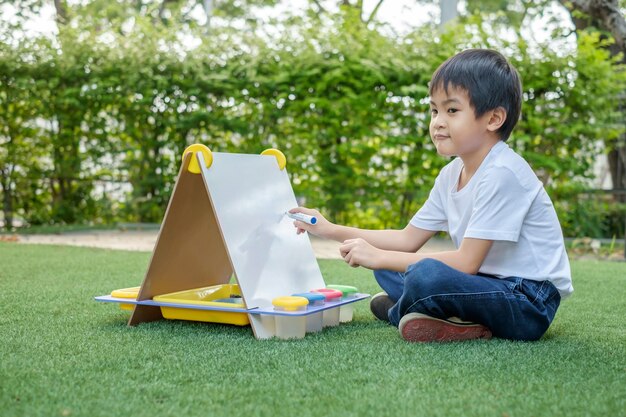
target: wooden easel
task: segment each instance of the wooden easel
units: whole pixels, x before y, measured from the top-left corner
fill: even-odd
[[[273,149],[265,151],[260,155],[213,153],[203,145],[192,145],[184,152],[183,161],[161,227],[148,268],[136,301],[150,300],[157,295],[207,286],[229,283],[233,274],[240,287],[246,309],[269,308],[274,297],[326,287],[307,234],[297,235],[291,221],[282,213],[298,205],[285,168],[286,161],[282,152]],[[130,326],[163,318],[158,306],[137,304],[128,322]],[[248,314],[256,338],[268,338],[274,335],[273,321],[260,314]]]

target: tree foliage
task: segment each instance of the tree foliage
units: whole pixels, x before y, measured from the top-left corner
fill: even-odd
[[[425,199],[439,170],[447,161],[436,154],[428,135],[427,84],[434,69],[449,56],[466,47],[489,47],[503,51],[519,69],[524,82],[524,114],[509,143],[525,156],[554,195],[565,195],[592,177],[592,163],[599,141],[618,137],[621,127],[615,123],[616,102],[613,94],[625,85],[624,74],[602,46],[604,41],[592,34],[579,37],[577,50],[554,50],[549,44],[530,46],[522,36],[506,40],[490,35],[503,22],[473,16],[443,33],[428,24],[405,36],[386,35],[354,13],[354,8],[346,8],[335,16],[294,18],[283,33],[271,35],[224,29],[191,46],[179,35],[183,29],[173,23],[154,23],[152,15],[138,16],[123,30],[96,30],[91,23],[85,27],[79,21],[62,27],[56,39],[35,38],[5,39],[0,44],[0,180],[5,221],[15,216],[29,225],[86,222],[108,223],[118,221],[158,222],[162,218],[186,145],[201,141],[215,151],[256,153],[273,146],[284,151],[295,192],[310,206],[319,207],[334,221],[366,227],[403,227]]]

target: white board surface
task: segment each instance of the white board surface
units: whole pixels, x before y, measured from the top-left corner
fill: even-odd
[[[238,154],[213,152],[213,163],[206,169],[201,153],[197,154],[211,201],[238,281],[248,308],[269,308],[273,298],[326,287],[307,233],[297,235],[293,222],[284,212],[298,205],[286,169],[280,170],[276,158],[269,155]]]

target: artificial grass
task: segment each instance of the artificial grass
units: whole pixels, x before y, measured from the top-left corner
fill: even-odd
[[[296,341],[254,340],[250,328],[166,320],[127,328],[127,315],[114,305],[93,302],[93,296],[109,293],[112,289],[140,285],[151,254],[82,248],[0,243],[0,415],[5,416],[103,416],[122,415],[145,416],[406,416],[593,416],[622,415],[626,409],[626,304],[626,264],[589,261],[572,262],[575,295],[563,303],[549,332],[538,342],[515,342],[499,340],[444,344],[410,344],[403,341],[395,328],[374,320],[365,301],[356,304],[354,321]],[[362,291],[373,293],[379,291],[369,270],[351,268],[341,261],[319,261],[327,283],[357,285]]]

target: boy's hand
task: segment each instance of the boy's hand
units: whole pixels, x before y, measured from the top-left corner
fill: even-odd
[[[373,246],[360,237],[355,239],[349,239],[343,242],[343,244],[340,248],[341,255],[348,264],[353,267],[363,266],[369,269],[380,269],[379,266],[383,251]]]
[[[304,207],[297,207],[288,211],[291,213],[301,213],[316,217],[316,224],[312,225],[295,219],[293,223],[297,230],[297,234],[303,233],[306,231],[317,236],[324,238],[330,238],[335,225],[329,221],[317,210]]]

